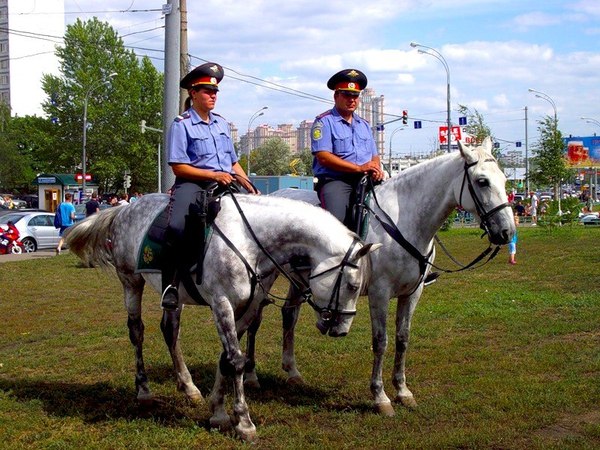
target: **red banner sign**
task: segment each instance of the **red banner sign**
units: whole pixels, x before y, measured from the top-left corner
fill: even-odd
[[[439,138],[440,144],[447,144],[448,126],[440,126],[439,129]],[[460,126],[452,126],[451,143],[455,143],[457,140],[461,140],[461,130]]]

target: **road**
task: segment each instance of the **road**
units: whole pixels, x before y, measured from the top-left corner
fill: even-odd
[[[12,254],[0,255],[0,264],[8,262],[19,261],[33,259],[46,258],[55,257],[55,249],[42,249],[32,253]],[[63,250],[63,254],[67,251]]]

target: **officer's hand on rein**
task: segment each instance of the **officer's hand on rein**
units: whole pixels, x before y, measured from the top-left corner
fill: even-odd
[[[234,179],[229,173],[223,172],[214,172],[214,178],[216,182],[223,185],[227,185],[234,181]]]

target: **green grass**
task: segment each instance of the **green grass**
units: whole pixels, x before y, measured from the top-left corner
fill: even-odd
[[[396,417],[386,418],[373,414],[369,386],[372,357],[367,301],[363,298],[350,335],[339,340],[321,336],[315,328],[313,313],[304,307],[297,330],[297,359],[307,384],[301,387],[287,387],[281,367],[281,326],[279,310],[269,306],[258,339],[257,364],[262,391],[246,393],[259,438],[255,448],[317,449],[338,448],[400,449],[405,448],[587,449],[600,448],[600,325],[598,228],[568,227],[551,231],[520,227],[516,267],[508,265],[506,248],[485,268],[444,276],[425,291],[414,317],[407,367],[408,382],[420,406],[411,412],[396,405]],[[244,448],[249,446],[233,437],[209,431],[209,407],[190,403],[176,389],[171,363],[159,329],[160,313],[157,294],[149,291],[144,301],[146,331],[145,356],[149,380],[159,401],[152,408],[142,409],[135,400],[133,352],[128,337],[120,283],[111,273],[81,267],[73,255],[0,264],[0,449]],[[181,340],[188,365],[203,395],[209,394],[220,346],[208,308],[189,308],[184,311]],[[485,245],[476,229],[455,229],[440,235],[454,255],[465,262],[479,253]],[[386,391],[392,397],[391,372],[394,357],[389,347],[385,367]],[[452,264],[439,253],[438,264],[449,268]],[[393,307],[388,325],[393,343]],[[283,294],[283,283],[276,288]]]

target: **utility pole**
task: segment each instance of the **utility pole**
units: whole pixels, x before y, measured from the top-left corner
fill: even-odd
[[[527,195],[530,192],[529,177],[529,169],[528,146],[528,108],[526,105],[525,110],[525,170],[526,189],[525,191]]]
[[[164,73],[163,121],[163,147],[164,149],[162,157],[162,181],[161,192],[167,192],[172,186],[175,180],[175,176],[169,166],[168,161],[168,132],[171,124],[174,119],[180,112],[179,102],[180,102],[179,88],[180,76],[180,35],[181,23],[180,18],[181,14],[180,5],[180,0],[168,0],[167,4],[163,5],[163,11],[165,15],[165,50]]]
[[[181,17],[180,21],[181,25],[180,34],[180,73],[181,77],[185,76],[190,70],[190,64],[188,52],[188,43],[187,10],[186,0],[180,0]],[[180,88],[180,111],[184,111],[185,109],[184,105],[188,95],[186,91]]]

